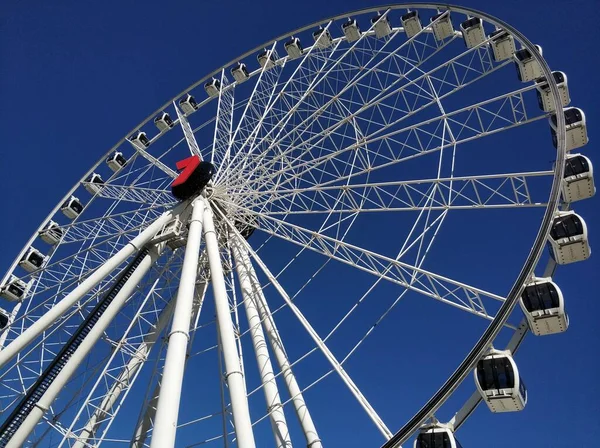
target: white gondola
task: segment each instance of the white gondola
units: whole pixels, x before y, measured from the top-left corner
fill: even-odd
[[[408,38],[410,38],[421,32],[423,28],[419,16],[418,11],[408,11],[407,13],[401,16],[401,22],[404,30]]]
[[[84,187],[90,194],[94,195],[100,192],[104,183],[104,181],[100,175],[94,172],[84,183]]]
[[[155,116],[154,123],[161,133],[174,127],[174,123],[170,116],[167,112],[163,112],[156,117]]]
[[[441,41],[453,35],[454,29],[451,20],[450,11],[442,11],[431,17],[430,21],[432,25],[434,35],[437,40]]]
[[[41,252],[33,247],[30,247],[20,261],[19,264],[22,268],[29,272],[33,272],[43,267],[47,259]]]
[[[446,424],[436,423],[429,423],[422,426],[421,427],[417,436],[414,442],[414,448],[463,448],[455,436],[452,427]]]
[[[490,40],[490,46],[494,60],[498,62],[504,61],[514,56],[516,49],[514,38],[511,34],[506,31],[501,29],[497,29],[488,36]]]
[[[265,49],[257,56],[257,59],[261,67],[268,69],[272,68],[275,64],[276,63],[276,59],[272,51]]]
[[[106,159],[106,162],[108,166],[113,172],[117,172],[123,167],[127,164],[127,160],[125,158],[122,153],[117,151],[110,156]]]
[[[285,43],[284,47],[290,59],[294,59],[300,57],[303,53],[303,48],[300,42],[300,39],[296,37],[292,37],[290,40]]]
[[[472,17],[461,23],[460,27],[463,38],[467,48],[472,48],[483,43],[486,39],[485,33],[482,20],[476,17]]]
[[[231,69],[231,73],[235,80],[239,83],[240,83],[248,79],[250,75],[248,70],[245,64],[241,62],[239,62]]]
[[[144,149],[148,147],[150,144],[150,142],[145,132],[141,131],[138,131],[135,135],[130,137],[129,140],[131,144],[135,147],[140,149]]]
[[[221,81],[215,78],[212,78],[211,80],[205,83],[204,87],[206,92],[210,97],[217,97],[221,89]]]
[[[569,151],[586,145],[588,142],[586,119],[584,112],[580,109],[575,107],[571,107],[564,109],[564,111],[566,125],[566,150]],[[551,134],[554,147],[557,148],[557,136],[556,132],[557,126],[557,118],[555,113],[550,118]]]
[[[542,68],[540,64],[529,50],[524,48],[514,53],[515,60],[515,64],[517,71],[518,79],[523,82],[527,82],[532,81],[543,76]],[[542,49],[539,45],[535,45],[541,56],[542,54]]]
[[[42,240],[48,244],[53,245],[57,244],[61,240],[63,235],[63,231],[60,227],[59,224],[51,220],[44,229],[39,232],[39,235]]]
[[[359,40],[361,36],[361,32],[356,20],[349,18],[342,26],[342,30],[348,42],[353,42]]]
[[[506,412],[519,411],[523,410],[527,402],[527,393],[526,388],[509,349],[504,351],[491,349],[478,363],[474,371],[475,383],[480,394],[492,412]]]
[[[520,303],[523,312],[527,319],[530,328],[533,334],[538,335],[545,335],[559,333],[566,331],[568,327],[568,317],[565,312],[563,294],[557,285],[549,278],[534,278],[525,288],[521,296]]]
[[[592,197],[596,192],[593,175],[593,166],[589,158],[580,154],[570,154],[565,161],[565,166],[564,175],[562,183],[562,191],[563,197],[566,202],[574,202]]]
[[[83,206],[77,197],[73,196],[66,200],[61,207],[63,214],[69,218],[74,219],[83,211]]]
[[[552,257],[557,263],[562,265],[585,260],[590,257],[591,251],[589,246],[587,228],[585,221],[573,211],[567,211],[565,212],[559,212],[555,218],[550,232],[549,239]]]
[[[0,331],[1,331],[5,330],[8,326],[10,321],[10,313],[5,310],[2,308],[0,308]]]
[[[189,114],[193,112],[199,108],[199,107],[195,99],[191,94],[187,94],[186,96],[182,98],[179,102],[179,105],[185,114]]]
[[[332,45],[333,40],[331,35],[329,31],[321,27],[313,32],[313,38],[318,48],[323,49],[327,48]]]
[[[20,301],[24,298],[27,285],[24,281],[12,275],[9,281],[0,288],[0,296],[7,300],[12,302],[16,302]]]
[[[370,20],[372,24],[377,38],[381,39],[388,35],[392,32],[392,28],[390,23],[388,17],[384,17],[379,13]]]
[[[544,76],[536,80],[536,90],[539,108],[545,112],[554,112],[556,109],[553,95],[552,95],[549,84]],[[569,94],[567,77],[564,72],[554,71],[552,74],[558,88],[561,99],[562,106],[567,106],[570,102],[570,96]]]

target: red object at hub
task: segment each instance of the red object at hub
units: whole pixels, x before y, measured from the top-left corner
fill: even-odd
[[[211,179],[215,172],[215,167],[211,162],[202,161],[198,155],[194,155],[176,163],[176,168],[180,172],[179,176],[175,179],[171,185],[171,189],[174,196],[178,199],[183,201],[192,197],[200,193],[206,186]]]

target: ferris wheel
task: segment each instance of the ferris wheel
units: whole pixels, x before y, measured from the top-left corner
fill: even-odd
[[[337,446],[328,426],[340,409],[357,415],[371,446],[459,447],[456,432],[482,401],[493,413],[522,411],[527,403],[526,375],[515,354],[528,332],[538,336],[565,332],[569,325],[564,296],[553,277],[556,267],[589,258],[588,227],[571,205],[595,195],[592,162],[581,151],[588,141],[585,113],[571,102],[567,73],[550,69],[540,48],[507,23],[481,12],[455,6],[414,4],[369,8],[313,23],[253,49],[205,77],[155,111],[89,169],[41,223],[0,281],[0,413],[0,447],[74,447],[123,446],[160,448],[202,446],[253,447]],[[405,393],[390,382],[405,367],[403,339],[413,320],[434,317],[460,325],[468,343],[447,366],[434,365],[439,383],[420,385],[427,395],[405,414],[386,402]],[[426,329],[434,338],[449,338],[442,322]],[[457,400],[459,389],[472,396]],[[378,390],[374,378],[388,385]]]

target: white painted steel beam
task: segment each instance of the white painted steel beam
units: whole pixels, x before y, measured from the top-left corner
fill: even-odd
[[[188,236],[175,307],[173,321],[168,339],[168,346],[156,412],[154,428],[150,448],[171,448],[175,447],[175,441],[187,348],[190,337],[189,334],[194,302],[194,295],[201,241],[203,221],[203,200],[199,196],[192,204],[193,208],[189,226]]]
[[[130,296],[134,293],[135,289],[159,256],[163,246],[152,248],[136,268],[112,301],[66,364],[20,426],[6,446],[8,448],[19,448],[23,447],[28,437],[60,392],[100,338],[106,329],[119,312]]]
[[[42,316],[11,342],[0,352],[0,369],[44,331],[60,318],[87,293],[105,278],[129,257],[149,242],[162,227],[166,223],[184,208],[183,204],[163,214],[102,265],[65,297],[53,306]]]
[[[230,237],[230,244],[234,257],[244,305],[257,362],[272,428],[277,448],[291,448],[292,444],[271,361],[258,309],[256,296],[260,293],[255,290],[252,279],[254,273],[252,265],[244,246],[239,242],[237,234]]]
[[[217,237],[214,225],[212,210],[209,203],[205,200],[204,216],[204,234],[210,269],[217,319],[217,324],[221,340],[225,365],[226,375],[238,448],[255,448],[255,444],[246,391],[244,377],[241,367],[239,355],[237,348],[233,323],[226,291]],[[161,445],[151,448],[167,448]]]

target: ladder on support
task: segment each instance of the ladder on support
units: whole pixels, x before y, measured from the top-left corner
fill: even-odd
[[[0,448],[4,448],[58,375],[95,325],[149,251],[144,247],[136,257],[124,270],[110,289],[89,314],[51,362],[4,422],[0,428]]]

